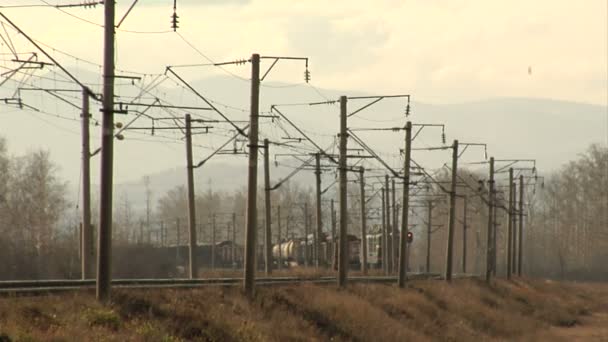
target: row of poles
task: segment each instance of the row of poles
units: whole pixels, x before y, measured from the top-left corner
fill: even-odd
[[[254,54],[251,59],[252,67],[251,108],[249,140],[249,157],[248,190],[245,239],[245,269],[244,284],[245,292],[252,295],[254,286],[256,233],[257,229],[257,165],[259,148],[264,148],[265,234],[266,238],[265,245],[266,270],[270,274],[272,266],[270,202],[269,147],[268,140],[264,140],[263,145],[259,145],[258,136],[259,104],[259,71],[260,55]],[[347,166],[347,96],[341,96],[340,103],[339,159],[338,163],[339,179],[339,210],[340,216],[338,240],[338,286],[346,286],[348,264],[347,237],[347,172],[353,170]],[[411,122],[407,122],[406,126],[403,199],[402,216],[401,220],[403,229],[399,243],[398,284],[401,288],[405,285],[407,268],[407,239],[409,215],[409,193],[411,154]],[[185,118],[186,128],[187,176],[188,187],[189,263],[189,278],[197,278],[197,268],[195,255],[196,243],[196,222],[192,150],[191,116],[187,114]],[[102,206],[100,222],[98,265],[98,295],[102,300],[109,284],[109,276],[105,259],[109,259],[109,251],[104,251],[108,239],[103,235],[110,231],[112,227],[104,227],[103,217],[104,211],[104,183],[103,173],[107,171],[104,162],[104,149],[102,140]],[[450,209],[448,229],[445,279],[449,281],[452,277],[452,260],[455,218],[456,180],[458,164],[458,141],[454,140],[453,148],[451,188],[449,192]],[[89,277],[92,269],[93,251],[89,242],[92,238],[90,223],[90,210],[84,210],[83,217],[83,276]],[[321,223],[321,202],[320,153],[315,153],[316,172],[316,237],[314,244],[316,252],[320,250]],[[360,167],[361,203],[361,236],[366,237],[366,219],[364,169]],[[83,173],[87,174],[89,169],[88,161],[89,157],[88,134],[83,134]],[[83,94],[83,132],[88,132],[88,95],[86,89]],[[367,272],[367,245],[362,243],[362,271]],[[83,196],[86,202],[90,195],[90,185],[83,184]],[[493,184],[493,159],[491,159],[491,175],[490,184]],[[112,129],[113,123],[110,127],[110,134],[113,139]],[[83,201],[83,208],[90,207]],[[315,266],[320,261],[315,257]],[[490,208],[492,204],[492,196],[490,196]],[[509,244],[508,251],[513,249]],[[429,257],[427,251],[427,266]]]
[[[506,276],[509,280],[513,274],[522,275],[523,251],[524,182],[524,177],[521,173],[519,176],[519,191],[517,191],[517,185],[514,178],[514,169],[509,167],[508,194],[508,205],[505,209],[507,213],[507,231],[505,251],[506,265]],[[491,157],[489,163],[488,215],[487,236],[487,253],[485,279],[489,282],[492,276],[496,275],[497,265],[497,227],[498,223],[496,217],[499,206],[497,202],[497,193],[495,177],[495,159]],[[519,195],[519,200],[516,200],[517,194]]]
[[[110,297],[111,281],[111,266],[113,167],[114,115],[115,111],[114,106],[115,52],[114,48],[115,32],[115,1],[105,1],[104,6],[104,41],[102,117],[101,170],[99,227],[97,255],[96,294],[98,300],[106,302]],[[251,100],[249,132],[248,193],[245,220],[244,291],[249,296],[253,296],[255,281],[255,256],[257,221],[257,185],[258,149],[268,147],[258,143],[259,117],[260,55],[254,53],[251,57]],[[347,166],[347,103],[349,98],[342,95],[339,99],[340,108],[339,155],[338,165],[339,177],[339,192],[338,273],[337,282],[340,287],[346,286],[348,269],[347,222],[347,171],[359,171],[363,175],[363,169],[355,170]],[[409,195],[412,129],[412,124],[408,121],[405,127],[405,153],[401,215],[402,229],[399,242],[398,283],[399,287],[405,287],[407,271],[407,239],[409,223]],[[196,229],[191,134],[191,118],[186,114],[186,126],[189,244],[189,276],[195,279],[197,267],[194,253],[196,246]],[[88,178],[83,183],[83,200],[82,271],[83,277],[90,278],[93,272],[94,255],[90,205],[90,179]],[[456,186],[458,150],[458,140],[453,142],[452,175],[452,183],[449,192],[450,211],[448,226],[445,280],[452,280],[452,260],[455,217]],[[60,65],[55,63],[83,88],[83,173],[90,173],[89,160],[91,156],[88,140],[89,108],[88,98],[95,95]],[[316,227],[318,238],[321,227],[320,202],[320,173],[317,167]],[[362,238],[366,236],[364,180],[361,176],[361,230]],[[495,199],[492,157],[490,164],[489,210],[492,210]],[[494,246],[494,255],[496,248],[491,239],[495,240],[496,234],[492,234],[488,228],[488,257],[486,279],[490,278],[490,246]],[[270,244],[266,240],[266,259],[271,259]],[[267,218],[265,226],[267,239],[269,238],[270,220]],[[267,192],[269,177],[265,174],[265,191]],[[270,207],[266,196],[266,217]],[[493,215],[490,215],[488,227],[491,227]],[[314,243],[318,251],[319,239]],[[511,223],[513,210],[509,210]],[[363,256],[367,255],[363,243]],[[33,44],[38,47],[37,43],[30,39]],[[521,265],[521,246],[519,250]],[[55,62],[54,58],[45,55]]]
[[[270,237],[271,220],[270,215],[270,178],[268,164],[269,153],[268,140],[265,140],[263,145],[259,145],[258,137],[259,127],[259,89],[260,55],[253,54],[250,61],[252,65],[251,110],[249,135],[248,194],[247,198],[244,267],[244,288],[247,295],[252,295],[255,281],[255,254],[257,223],[257,185],[258,153],[260,148],[264,149],[265,212],[265,237],[266,270],[271,273],[272,255]],[[339,286],[345,286],[347,281],[348,263],[347,226],[347,172],[352,171],[347,164],[347,96],[340,96],[340,109],[339,158],[338,162],[339,184],[338,200],[339,204],[338,261],[338,274],[337,281]],[[407,238],[409,218],[409,195],[411,152],[411,122],[407,122],[406,127],[402,204],[402,229],[399,246],[398,275],[397,283],[401,287],[405,286],[407,270]],[[189,227],[189,277],[196,278],[197,267],[194,252],[196,248],[196,224],[195,217],[193,169],[191,139],[191,116],[186,114],[186,137]],[[458,143],[456,139],[452,146],[452,179],[449,194],[450,209],[448,227],[445,280],[452,280],[452,261],[455,219],[456,183],[458,164]],[[104,163],[103,154],[104,148],[102,144],[102,194],[101,227],[99,240],[98,283],[98,295],[102,301],[109,283],[109,277],[104,259],[109,259],[108,251],[103,251],[105,244],[103,215],[104,183],[103,179]],[[315,156],[316,168],[316,223],[317,237],[321,236],[320,161],[320,156],[318,152]],[[364,169],[360,167],[361,179],[361,236],[367,236],[365,217],[365,196]],[[363,260],[362,264],[363,272],[367,272],[366,251],[367,246],[363,242],[362,249]],[[320,251],[319,238],[314,241],[315,250]],[[490,182],[493,183],[493,172]],[[105,232],[110,231],[106,226]],[[315,262],[318,266],[318,257]]]

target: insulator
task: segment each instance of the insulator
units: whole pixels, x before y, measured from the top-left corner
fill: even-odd
[[[310,72],[307,68],[304,73],[304,78],[306,83],[308,83],[311,79]]]
[[[175,11],[171,17],[172,19],[171,24],[173,25],[171,26],[174,31],[176,31],[178,27],[179,28],[178,24],[179,22],[178,20],[179,16],[178,16]]]
[[[406,106],[405,113],[406,117],[410,115],[410,106],[409,102]]]
[[[442,143],[445,144],[446,144],[446,137],[445,133],[442,132],[441,139],[442,137]]]

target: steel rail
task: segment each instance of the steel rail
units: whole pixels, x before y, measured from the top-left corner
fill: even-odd
[[[95,285],[95,279],[87,280],[52,280],[0,281],[0,296],[16,294],[40,294],[94,289]],[[112,280],[112,286],[119,288],[135,288],[139,289],[154,288],[195,288],[211,286],[237,286],[241,285],[243,278],[218,278],[196,279],[116,279]],[[305,283],[320,284],[328,284],[336,282],[336,277],[332,276],[325,276],[321,277],[308,278],[296,277],[275,277],[257,278],[256,285],[268,286],[281,285],[289,285]],[[396,282],[397,278],[393,276],[351,276],[348,281],[363,283],[392,283]],[[414,273],[409,275],[409,279],[439,279],[440,275],[436,273]]]

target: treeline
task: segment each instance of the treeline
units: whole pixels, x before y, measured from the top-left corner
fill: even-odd
[[[527,182],[524,195],[524,274],[536,276],[569,279],[608,279],[608,177],[608,147],[593,144],[577,158],[550,175]],[[79,278],[79,248],[78,219],[68,207],[66,183],[58,178],[57,168],[47,151],[32,151],[20,156],[9,155],[6,141],[0,137],[0,261],[0,279]],[[145,257],[152,246],[187,244],[188,238],[186,187],[178,186],[163,194],[152,194],[148,178],[144,178],[146,193],[146,210],[134,210],[127,194],[118,194],[114,201],[113,239],[115,256],[113,263],[115,276],[128,277],[135,270],[147,269],[146,276],[166,276],[167,271],[157,271],[161,268]],[[433,175],[440,184],[414,184],[410,190],[412,195],[430,194],[434,197],[412,196],[411,201],[410,228],[415,235],[410,254],[410,270],[424,271],[426,266],[428,218],[431,217],[430,271],[442,272],[444,268],[447,235],[449,170],[440,170]],[[486,171],[473,172],[460,169],[454,240],[454,271],[463,271],[463,247],[466,238],[467,251],[465,260],[467,271],[480,274],[485,270],[485,255],[487,236],[487,204],[483,197],[486,175]],[[215,214],[215,241],[231,240],[233,227],[232,214],[236,214],[234,228],[237,243],[242,243],[245,229],[246,188],[229,192],[213,191],[211,182],[197,192],[196,201],[198,244],[212,242],[213,218]],[[280,206],[282,238],[303,236],[307,212],[310,232],[315,228],[315,208],[314,187],[286,181],[281,187],[271,192],[272,242],[277,242]],[[360,236],[360,199],[357,178],[352,177],[348,185],[349,207],[348,233]],[[500,208],[497,212],[497,275],[503,275],[506,241],[506,211]],[[380,182],[376,182],[367,203],[368,231],[372,231],[381,224]],[[329,200],[337,198],[334,188],[322,195],[323,230],[329,234],[333,228]],[[258,242],[262,243],[264,219],[264,192],[261,185],[258,194]],[[93,226],[97,236],[98,201],[93,197]],[[467,205],[467,233],[464,235],[465,197]],[[428,199],[432,199],[432,213],[428,216]],[[397,208],[401,205],[401,192],[397,191]],[[506,196],[499,194],[503,207]],[[497,186],[504,188],[504,181]],[[401,221],[400,211],[397,221]]]
[[[523,273],[530,276],[577,280],[608,280],[608,181],[608,147],[595,144],[591,146],[575,160],[571,161],[558,170],[545,176],[526,175],[524,194],[524,208]],[[463,247],[465,238],[467,246],[466,261],[467,271],[483,275],[486,265],[486,256],[488,213],[487,202],[481,198],[487,198],[487,186],[482,197],[476,190],[480,185],[477,180],[487,181],[487,170],[475,173],[461,168],[458,179],[455,228],[454,235],[454,261],[453,268],[457,273],[463,270]],[[436,184],[429,186],[433,201],[431,234],[430,271],[441,272],[445,269],[447,229],[449,207],[445,190]],[[506,272],[507,236],[507,183],[503,177],[497,177],[497,193],[498,209],[496,213],[497,275],[504,276]],[[415,234],[410,267],[421,271],[426,268],[428,202],[414,199],[410,206],[424,206],[411,215]],[[446,170],[438,173],[435,177],[445,188],[449,186],[449,175]],[[467,235],[464,234],[464,197],[467,197]]]
[[[59,224],[63,217],[67,206],[66,198],[66,184],[57,178],[57,168],[50,158],[49,152],[43,150],[33,151],[21,156],[9,156],[6,140],[0,136],[0,261],[0,274],[3,279],[30,278],[40,278],[55,275],[69,276],[69,260],[75,260],[69,255],[74,249],[69,238],[70,233],[60,228]]]
[[[210,187],[205,191],[199,191],[196,196],[196,215],[199,243],[210,243],[212,239],[212,232],[215,215],[215,241],[232,240],[233,213],[234,217],[235,235],[238,243],[242,243],[243,236],[244,238],[247,189],[241,189],[230,192],[214,192]],[[281,209],[281,223],[283,231],[283,239],[288,231],[291,236],[301,236],[304,230],[304,219],[305,203],[308,203],[308,213],[313,225],[314,211],[313,192],[311,188],[305,188],[296,183],[287,182],[277,190],[271,192],[271,217],[273,228],[273,242],[278,238],[276,227],[278,223],[279,205]],[[179,244],[187,244],[188,234],[187,219],[188,215],[187,196],[186,188],[182,186],[177,186],[161,196],[158,200],[155,212],[155,222],[150,226],[154,233],[154,242],[158,243],[161,224],[165,231],[164,244],[176,244],[179,234]],[[258,191],[258,226],[261,232],[264,223],[264,191]],[[257,240],[261,243],[262,237]]]
[[[529,208],[526,232],[526,244],[524,249],[527,256],[527,266],[530,273],[541,276],[574,279],[608,279],[608,206],[608,150],[606,146],[592,145],[576,160],[570,162],[545,179],[544,187],[537,189],[536,195],[531,198],[532,204]]]

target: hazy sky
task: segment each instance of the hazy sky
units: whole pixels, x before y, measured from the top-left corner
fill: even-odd
[[[442,103],[499,96],[545,97],[606,105],[608,94],[607,29],[607,0],[566,1],[562,0],[508,1],[484,0],[320,1],[238,0],[226,1],[178,0],[179,33],[214,60],[245,58],[252,53],[309,56],[314,84],[325,88],[367,90],[374,92],[392,92],[415,91],[418,100]],[[102,28],[79,20],[51,8],[4,9],[26,32],[41,41],[91,61],[101,63]],[[202,59],[174,33],[140,34],[118,31],[118,67],[162,73],[165,65],[196,62]],[[143,31],[169,31],[173,0],[141,0],[120,29]],[[102,24],[103,9],[100,5],[94,9],[72,9],[68,12]],[[34,0],[1,0],[0,4],[42,4]],[[117,21],[132,1],[118,0]],[[299,70],[297,79],[276,74],[273,78],[301,82]],[[46,0],[47,2],[65,4],[71,1]]]
[[[253,51],[268,55],[309,56],[313,84],[320,88],[381,94],[392,93],[411,93],[416,101],[437,104],[472,101],[496,97],[521,97],[544,98],[608,105],[608,0],[567,1],[563,0],[508,1],[486,0],[319,1],[177,0],[181,26],[176,34],[169,29],[173,0],[140,0],[118,30],[116,60],[119,69],[161,74],[167,65],[207,62],[188,42],[214,61],[225,61],[248,58]],[[6,8],[0,10],[37,41],[96,64],[102,63],[103,7],[66,9],[67,14],[50,7]],[[79,128],[77,123],[25,113],[13,107],[0,106],[0,134],[8,138],[11,151],[17,155],[34,148],[49,148],[72,184],[77,182],[79,166]],[[133,143],[117,148],[116,181],[135,179],[146,173],[183,165],[183,146],[163,146],[157,151]],[[304,81],[302,64],[282,62],[270,77],[272,81],[298,83]],[[83,75],[85,70],[99,73],[101,68],[47,49],[76,75]],[[72,0],[0,0],[0,7],[13,5],[68,4]],[[224,72],[216,68],[190,70],[186,77],[193,81]],[[132,1],[118,0],[117,21],[121,18]],[[231,66],[227,69],[239,76],[248,77],[248,67]],[[22,40],[14,41],[21,51],[35,51]],[[544,135],[529,136],[531,146]],[[594,141],[607,141],[605,135],[592,137]],[[474,124],[470,132],[463,132],[465,138],[475,130]],[[8,53],[6,46],[2,45],[0,53]],[[161,161],[155,154],[165,152]],[[49,111],[56,107],[51,100]]]

